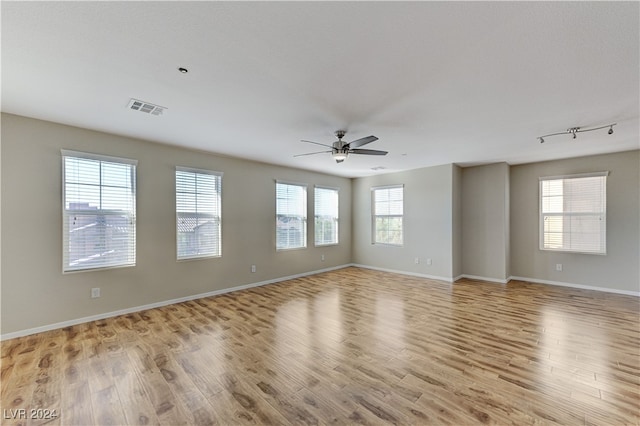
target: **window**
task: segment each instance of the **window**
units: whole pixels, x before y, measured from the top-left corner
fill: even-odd
[[[63,166],[63,272],[111,267],[134,266],[136,261],[136,169],[137,161],[62,150]]]
[[[403,245],[403,185],[392,186],[372,188],[373,220],[373,244]]]
[[[608,172],[590,174],[540,178],[540,250],[548,250],[598,254],[606,254],[606,179]]]
[[[315,205],[315,246],[323,245],[338,244],[338,219],[339,213],[338,202],[339,198],[337,189],[321,187],[316,186],[314,195]]]
[[[276,246],[277,250],[293,249],[306,247],[307,220],[307,206],[306,185],[276,182]]]
[[[177,260],[221,256],[221,195],[222,173],[180,167],[176,167],[176,218],[177,240]]]

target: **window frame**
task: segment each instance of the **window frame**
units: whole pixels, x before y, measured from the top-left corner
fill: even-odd
[[[607,255],[607,250],[606,237],[607,219],[606,215],[607,211],[607,179],[609,172],[605,171],[603,172],[583,173],[579,174],[552,176],[540,177],[538,198],[539,204],[539,250],[547,252],[601,255]],[[592,178],[599,177],[603,178],[603,182],[601,196],[602,196],[601,211],[579,212],[566,211],[565,206],[564,193],[563,196],[563,207],[562,212],[544,212],[544,198],[545,198],[543,186],[544,182],[555,181],[559,180],[563,182],[567,180],[587,178]],[[600,215],[600,237],[601,241],[600,248],[591,250],[570,247],[568,248],[545,247],[545,235],[550,233],[545,231],[545,217],[557,216],[563,219],[562,223],[564,228],[564,219],[569,219],[582,216],[595,216]],[[576,234],[581,235],[579,232],[572,233],[570,228],[569,235]],[[575,198],[570,198],[571,202]],[[551,197],[550,194],[545,197]]]
[[[314,185],[314,247],[324,247],[331,246],[339,244],[339,204],[340,206],[339,197],[339,188],[321,185]],[[318,201],[317,190],[335,191],[336,201],[336,209],[335,216],[330,218],[333,220],[335,229],[335,240],[327,243],[319,243],[317,239],[318,216],[317,211],[318,205]]]
[[[396,184],[394,185],[388,185],[371,187],[371,243],[374,245],[378,245],[398,247],[404,246],[404,184]],[[402,213],[398,215],[380,215],[376,214],[376,192],[382,190],[398,189],[398,188],[402,190]],[[401,227],[400,232],[400,243],[394,243],[386,241],[382,242],[377,241],[377,217],[394,218],[400,218],[400,223]],[[389,228],[387,225],[387,235],[389,232]]]
[[[222,258],[222,202],[223,180],[223,172],[182,166],[176,166],[174,176],[174,184],[176,228],[176,261],[180,262],[184,261],[217,258]],[[180,241],[178,204],[178,172],[189,173],[196,175],[202,175],[213,176],[219,179],[216,186],[218,187],[217,196],[218,200],[217,205],[218,209],[216,217],[216,212],[210,213],[203,213],[203,217],[212,217],[217,223],[217,229],[218,251],[212,254],[208,253],[180,256],[180,251],[179,247]],[[190,212],[190,214],[195,214],[198,219],[198,212]],[[196,210],[199,208],[196,203]]]
[[[275,190],[275,244],[277,252],[306,249],[308,245],[308,240],[307,236],[308,228],[308,186],[306,183],[302,183],[280,180],[276,180],[274,188]],[[278,185],[297,186],[303,189],[302,201],[304,205],[302,209],[304,215],[301,221],[303,230],[301,231],[302,245],[291,247],[279,247],[278,242],[279,242],[278,229],[279,216],[293,216],[291,215],[278,215]]]
[[[137,262],[137,168],[138,160],[72,150],[61,149],[62,175],[62,195],[61,199],[62,215],[62,273],[66,274],[120,268],[135,267]],[[95,266],[79,267],[70,267],[69,253],[71,242],[69,237],[72,231],[69,227],[68,220],[72,213],[101,216],[127,216],[130,222],[128,230],[131,234],[127,243],[131,245],[127,250],[129,258],[125,261]],[[129,166],[130,191],[131,209],[124,214],[120,210],[106,209],[69,210],[66,208],[67,202],[67,158],[72,158],[100,162],[98,191],[101,204],[103,200],[103,188],[112,186],[102,185],[102,163],[119,164]],[[81,185],[80,180],[76,184]]]

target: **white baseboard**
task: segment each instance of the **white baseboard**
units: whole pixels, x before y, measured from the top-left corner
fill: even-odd
[[[70,320],[47,325],[4,334],[0,334],[0,341],[26,336],[38,333],[62,328],[89,322],[132,313],[183,302],[247,289],[266,285],[289,280],[345,268],[354,265],[350,264],[346,264],[333,267],[267,280],[213,291],[168,300],[124,309]]]
[[[508,280],[515,280],[528,282],[542,284],[552,285],[564,287],[574,288],[604,292],[626,295],[640,297],[640,292],[624,290],[593,286],[585,285],[554,281],[531,278],[525,277],[511,276]]]
[[[472,279],[501,284],[506,284],[513,280],[523,281],[540,284],[552,285],[571,288],[590,290],[640,297],[640,292],[617,289],[562,282],[515,276],[511,276],[506,279],[500,279],[464,274],[459,275],[453,278],[436,276],[424,274],[371,266],[370,265],[352,264],[352,266],[375,270],[425,278],[454,283],[458,280],[464,278]]]
[[[488,282],[503,284],[504,284],[508,283],[511,279],[511,277],[507,279],[501,279],[479,276],[466,274],[462,274],[454,278],[454,282],[464,278],[483,281]]]
[[[380,271],[393,273],[430,279],[448,282],[448,283],[452,283],[454,281],[452,277],[447,277],[437,276],[419,273],[383,268],[368,265],[358,264],[352,264],[351,266]]]

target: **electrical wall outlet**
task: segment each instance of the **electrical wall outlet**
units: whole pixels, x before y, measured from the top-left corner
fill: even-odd
[[[427,265],[432,265],[432,260],[433,259],[429,258],[427,260]]]
[[[325,262],[323,261],[325,261],[325,256],[323,253],[321,256],[321,261]]]
[[[255,273],[256,271],[256,265],[251,265],[251,273]]]
[[[101,289],[99,288],[92,288],[91,291],[91,298],[97,298],[101,297]]]
[[[414,263],[417,264],[421,263],[420,262],[420,261],[419,257],[415,257]]]
[[[559,263],[557,264],[556,265],[556,271],[562,271],[563,269],[563,265]]]

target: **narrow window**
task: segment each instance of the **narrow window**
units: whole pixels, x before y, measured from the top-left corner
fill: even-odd
[[[307,223],[307,190],[306,185],[276,182],[276,246],[277,250],[293,249],[306,247]]]
[[[372,231],[373,235],[372,242],[375,244],[384,244],[401,246],[403,243],[403,185],[393,185],[395,186],[377,187],[372,188],[372,209],[373,213],[372,222]]]
[[[222,173],[180,167],[176,167],[176,218],[177,240],[177,256],[178,260],[221,256],[221,197]]]
[[[338,244],[338,230],[339,208],[338,204],[339,200],[338,193],[338,189],[322,187],[316,186],[314,191],[315,213],[315,246]]]
[[[136,169],[137,161],[133,160],[62,150],[63,166],[63,272],[115,267],[134,266],[136,262]]]
[[[608,172],[590,174],[540,178],[540,250],[546,250],[596,254],[606,254],[606,179]]]

